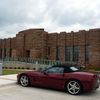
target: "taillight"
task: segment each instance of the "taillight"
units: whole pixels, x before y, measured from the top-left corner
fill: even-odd
[[[97,75],[100,81],[100,74],[98,73]]]

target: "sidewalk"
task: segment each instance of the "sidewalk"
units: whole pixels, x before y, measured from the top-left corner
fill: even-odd
[[[12,74],[14,75],[4,75],[0,76],[0,87],[6,86],[7,85],[15,84],[17,81],[17,74]]]

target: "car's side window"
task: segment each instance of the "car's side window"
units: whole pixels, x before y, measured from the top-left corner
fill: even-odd
[[[72,71],[71,70],[69,67],[66,67],[64,71],[64,73],[68,73]]]
[[[65,68],[59,67],[53,67],[45,71],[48,73],[63,73],[64,69]]]

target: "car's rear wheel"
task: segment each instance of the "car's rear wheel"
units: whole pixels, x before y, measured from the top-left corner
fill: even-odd
[[[66,85],[65,87],[68,93],[73,94],[71,95],[76,95],[81,93],[82,89],[82,87],[79,81],[74,80],[70,80]]]
[[[25,87],[29,86],[30,82],[29,81],[29,77],[26,75],[21,75],[20,79],[19,80],[20,84],[24,87]]]

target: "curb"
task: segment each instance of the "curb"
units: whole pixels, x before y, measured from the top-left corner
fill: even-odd
[[[0,87],[1,88],[9,86],[16,84],[18,83],[16,82],[13,83],[1,84]]]
[[[0,77],[0,79],[6,80],[15,81],[17,80],[14,79],[7,78],[1,77]]]

